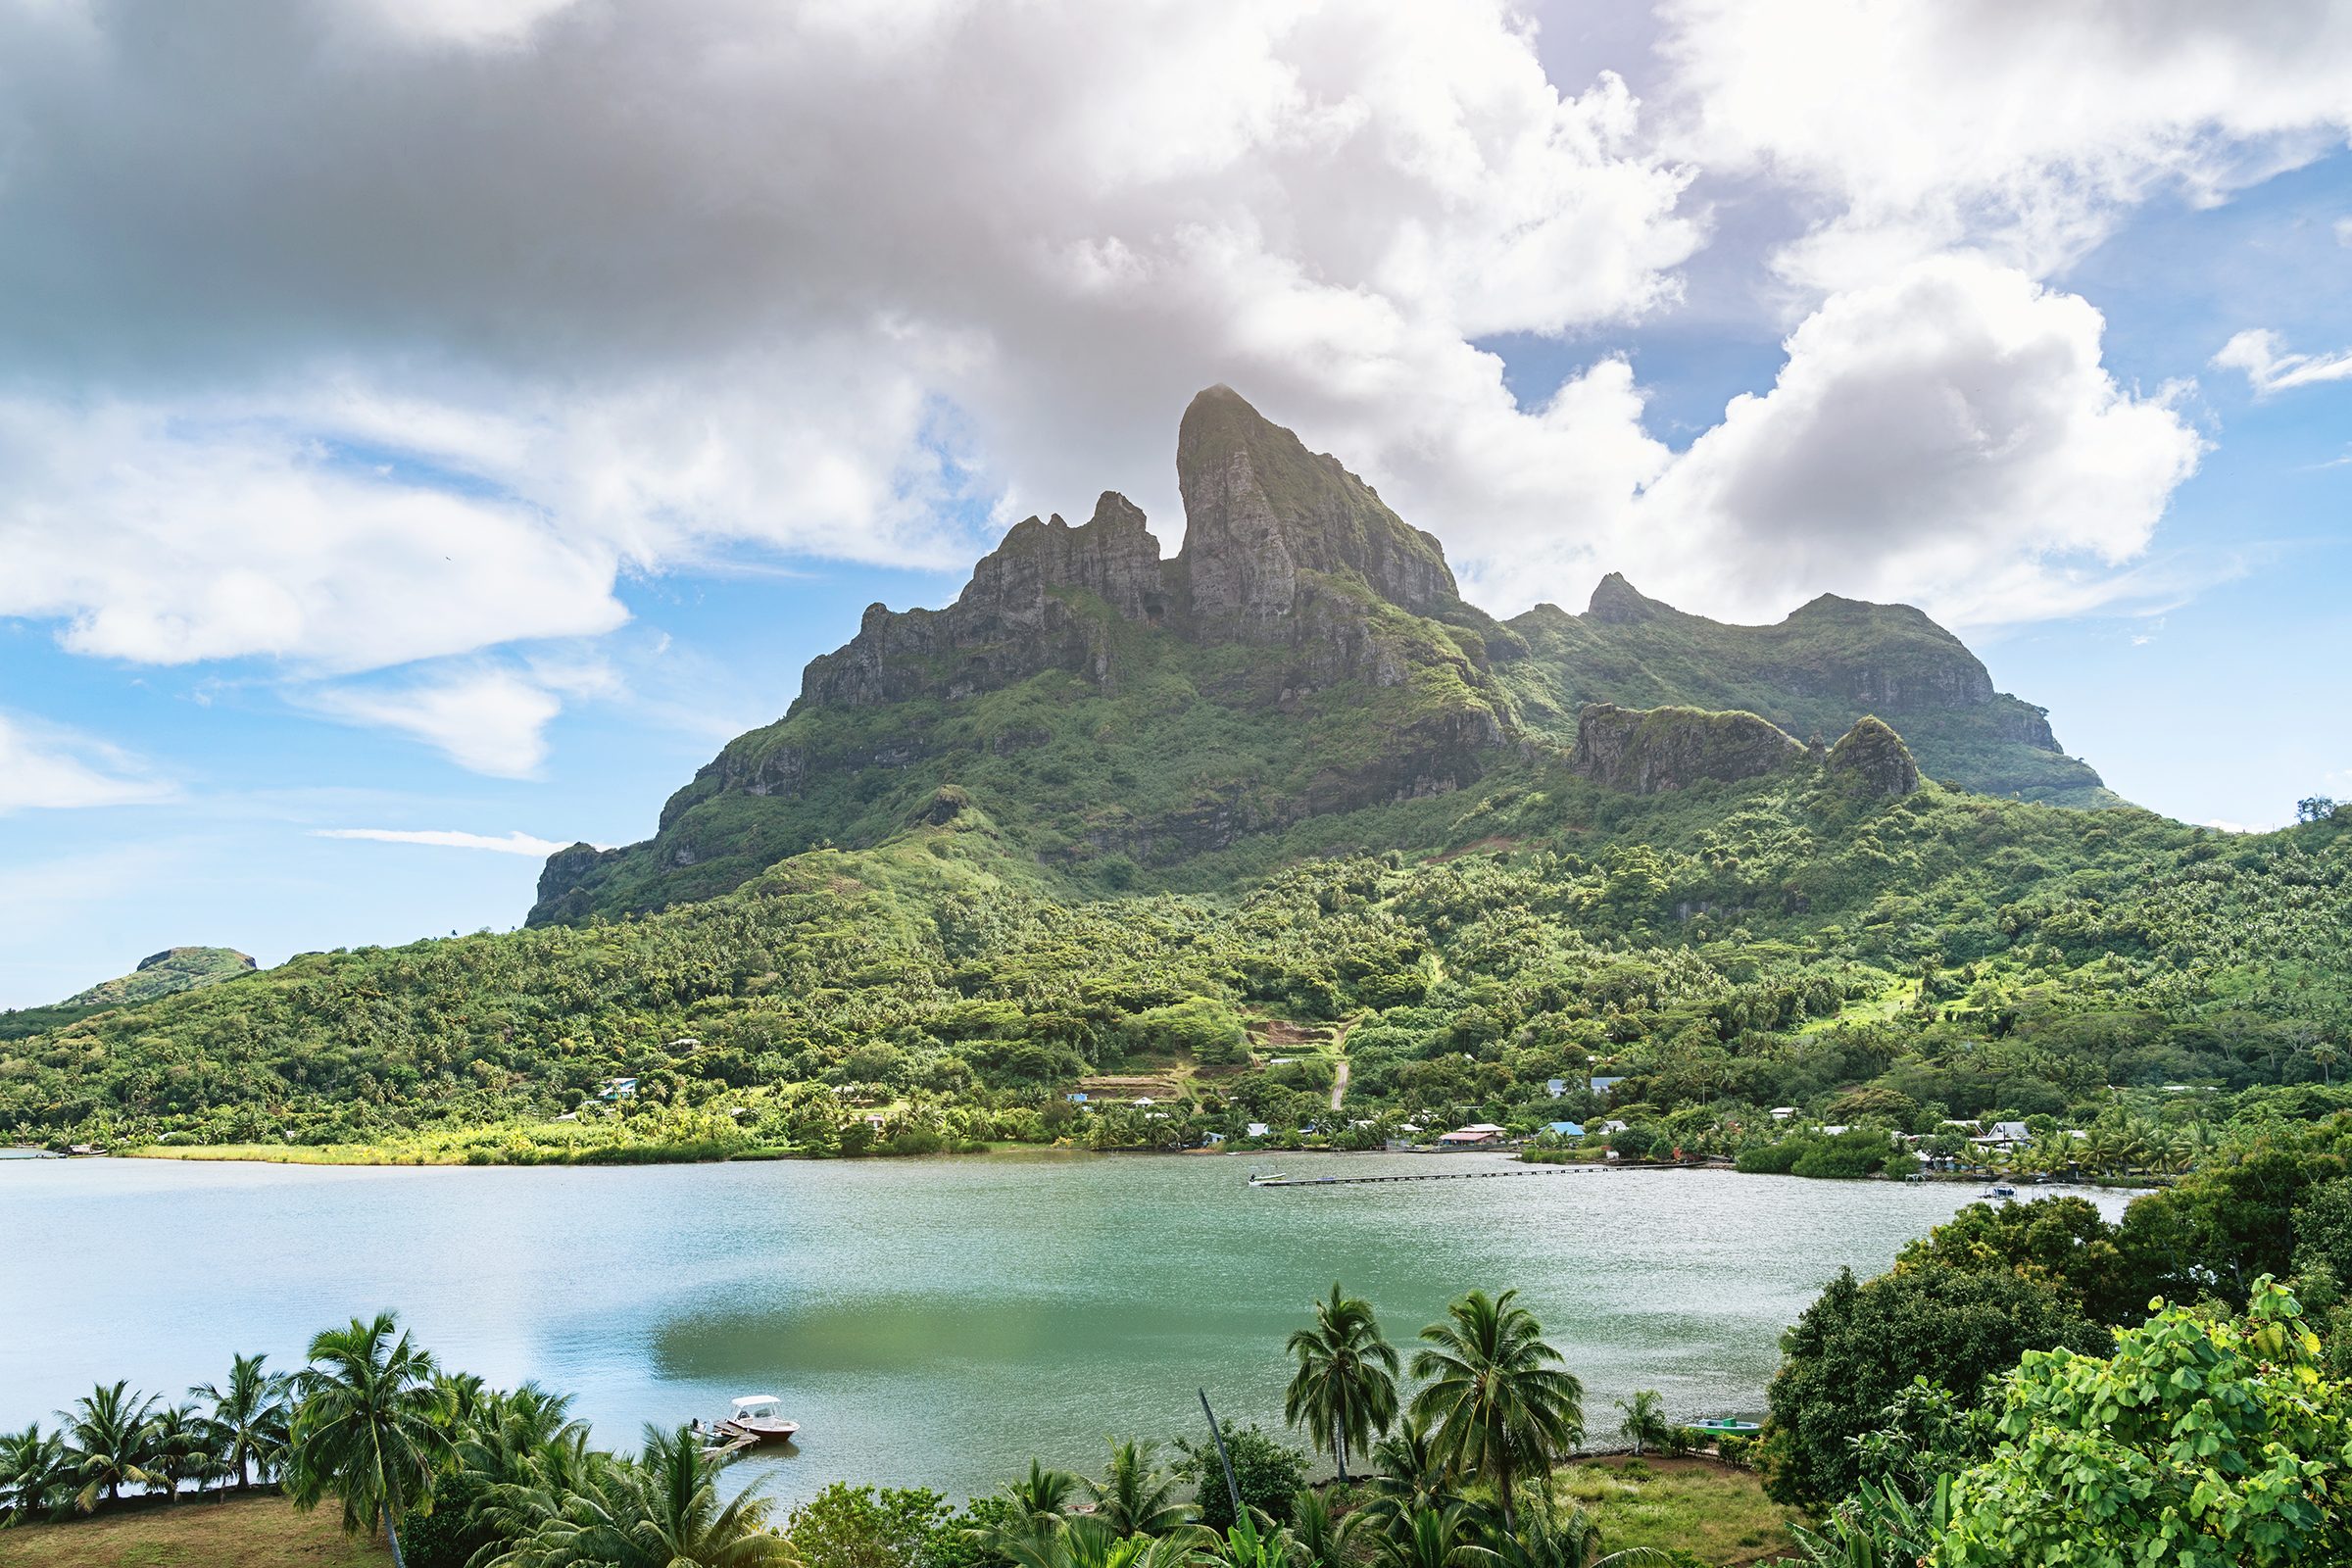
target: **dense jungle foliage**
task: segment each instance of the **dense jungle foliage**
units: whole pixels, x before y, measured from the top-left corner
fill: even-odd
[[[1775,1497],[1825,1515],[1816,1561],[1873,1564],[2337,1563],[2352,1553],[2352,1112],[2310,1121],[2246,1121],[2191,1174],[2132,1203],[2113,1224],[2079,1196],[1968,1209],[1904,1250],[1892,1271],[1864,1283],[1841,1274],[1787,1334],[1759,1456]]]
[[[878,849],[802,854],[725,897],[635,919],[300,956],[274,969],[0,1040],[0,1135],[35,1142],[374,1144],[485,1128],[444,1158],[596,1158],[675,1148],[703,1153],[928,1152],[1003,1138],[1168,1147],[1264,1124],[1271,1142],[1375,1143],[1395,1121],[1492,1120],[1524,1130],[1603,1111],[1587,1079],[1617,1076],[1605,1112],[1685,1153],[1732,1153],[1765,1136],[1775,1105],[1892,1130],[1934,1132],[1944,1118],[2056,1116],[2079,1126],[2114,1109],[2119,1089],[2171,1133],[2247,1108],[2290,1116],[2324,1112],[2352,1014],[2352,839],[2331,819],[2262,837],[2231,837],[2126,808],[2089,814],[1928,787],[1892,802],[1847,795],[1815,769],[1644,799],[1532,766],[1470,791],[1323,818],[1227,852],[1220,866],[1241,893],[1055,901],[977,806],[946,794]],[[1072,1106],[1064,1096],[1103,1072],[1149,1080],[1154,1105]],[[1338,1114],[1329,1102],[1340,1056],[1351,1074]]]

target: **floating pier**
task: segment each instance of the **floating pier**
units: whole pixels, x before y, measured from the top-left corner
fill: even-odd
[[[1285,1188],[1361,1185],[1594,1173],[1606,1171],[1609,1167],[1601,1165],[1552,1164],[1532,1164],[1516,1168],[1464,1171],[1440,1171],[1352,1176],[1288,1177],[1251,1178],[1248,1184],[1252,1188]]]

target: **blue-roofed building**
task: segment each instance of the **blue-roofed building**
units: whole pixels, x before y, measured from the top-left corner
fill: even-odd
[[[1585,1130],[1583,1124],[1572,1121],[1561,1120],[1552,1122],[1547,1125],[1547,1132],[1562,1137],[1583,1137]]]

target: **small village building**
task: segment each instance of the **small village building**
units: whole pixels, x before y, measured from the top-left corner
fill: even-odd
[[[1622,1074],[1617,1076],[1597,1076],[1590,1078],[1590,1087],[1592,1094],[1605,1098],[1615,1086],[1626,1080]]]
[[[1566,1090],[1566,1081],[1559,1078],[1553,1078],[1546,1081],[1546,1092],[1548,1097],[1555,1100],[1563,1097]]]
[[[1583,1137],[1585,1130],[1583,1125],[1574,1121],[1561,1120],[1548,1123],[1547,1131],[1557,1136],[1566,1137]]]

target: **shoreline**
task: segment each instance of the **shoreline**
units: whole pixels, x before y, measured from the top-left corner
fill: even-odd
[[[485,1158],[477,1148],[429,1152],[365,1145],[280,1146],[260,1145],[142,1146],[71,1156],[30,1150],[15,1157],[137,1159],[196,1163],[237,1163],[367,1168],[569,1168],[780,1162],[814,1163],[1053,1156],[1126,1157],[1145,1155],[1199,1157],[1249,1155],[1254,1158],[1306,1155],[1337,1158],[1388,1157],[1506,1156],[1505,1151],[1257,1149],[1093,1150],[1061,1145],[1000,1143],[981,1149],[923,1154],[810,1155],[787,1151],[760,1150],[714,1152],[690,1146],[632,1145],[589,1148],[576,1152],[535,1152],[520,1158]],[[2165,1180],[2095,1178],[2034,1182],[1984,1173],[1923,1172],[1919,1183],[1881,1174],[1849,1179],[1855,1183],[1905,1186],[1977,1186],[2006,1180],[2020,1187],[2013,1202],[2081,1189],[2148,1194],[2170,1185]],[[1510,1154],[1504,1163],[1587,1165],[1597,1171],[1740,1173],[1727,1162],[1523,1161]]]

